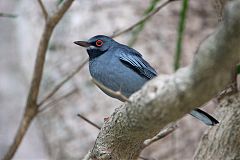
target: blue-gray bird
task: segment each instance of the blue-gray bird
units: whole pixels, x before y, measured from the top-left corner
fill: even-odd
[[[154,68],[150,66],[148,62],[144,60],[141,54],[135,50],[125,45],[119,43],[115,41],[111,38],[103,35],[98,35],[91,38],[87,41],[75,41],[74,43],[80,46],[87,48],[87,52],[89,56],[89,68],[91,76],[98,82],[115,92],[119,91],[123,96],[128,97],[138,90],[148,81],[158,75]],[[218,123],[217,120],[207,113],[197,108],[190,112],[190,114],[203,122],[208,125],[214,125]],[[101,87],[98,88],[102,89],[106,94],[114,98],[117,98],[122,101],[125,101],[114,94],[111,94]]]

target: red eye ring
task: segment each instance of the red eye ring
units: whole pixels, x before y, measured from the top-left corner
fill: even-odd
[[[101,47],[103,45],[103,41],[101,40],[97,40],[96,42],[96,46],[99,47]]]

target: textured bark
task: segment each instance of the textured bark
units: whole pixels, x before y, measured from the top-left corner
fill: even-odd
[[[240,94],[239,92],[234,95],[230,96],[231,97],[226,96],[219,101],[218,107],[219,109],[217,115],[220,122],[218,126],[211,128],[206,132],[202,138],[194,157],[195,160],[206,160],[219,159],[232,160],[236,160],[240,159],[240,138],[239,140],[240,134]],[[221,22],[222,18],[223,7],[228,0],[214,0],[212,4],[215,4],[215,9]]]
[[[230,0],[211,0],[213,6],[217,15],[219,23],[221,20],[222,22],[224,8],[227,2],[228,1]]]
[[[144,140],[152,137],[158,133],[166,125],[177,120],[196,107],[200,106],[212,98],[230,82],[232,66],[236,64],[240,59],[240,48],[239,44],[240,40],[240,0],[236,0],[230,3],[225,12],[225,17],[223,22],[216,31],[215,33],[210,36],[200,45],[193,63],[189,66],[178,71],[172,75],[161,75],[152,80],[148,83],[138,92],[131,97],[129,102],[116,109],[112,115],[104,124],[97,138],[94,146],[91,152],[91,157],[98,159],[136,159],[141,151]]]
[[[220,123],[217,127],[213,127],[208,130],[202,138],[202,140],[197,151],[195,155],[195,160],[211,160],[215,159],[234,160],[239,160],[240,158],[240,103],[240,93],[235,94],[229,97],[225,97],[219,104],[219,109],[217,114],[219,118],[220,122]]]

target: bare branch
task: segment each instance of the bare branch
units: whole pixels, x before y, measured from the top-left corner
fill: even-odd
[[[39,47],[37,52],[37,56],[34,69],[33,77],[31,83],[30,90],[28,94],[27,103],[25,107],[25,111],[24,116],[21,122],[16,135],[12,144],[10,148],[4,158],[4,160],[8,160],[12,159],[24,136],[30,124],[34,118],[37,113],[38,108],[36,102],[37,104],[37,99],[39,92],[40,83],[42,78],[43,66],[45,61],[45,57],[48,44],[53,28],[46,25],[40,41]]]
[[[45,21],[47,21],[48,17],[48,13],[42,1],[43,0],[38,0],[39,5],[42,11],[42,13],[44,17]]]
[[[101,89],[105,92],[112,96],[113,97],[114,97],[124,102],[124,101],[129,102],[131,101],[120,92],[122,91],[118,91],[116,92],[110,89],[99,82],[97,80],[93,79],[92,80],[93,84],[94,83]]]
[[[145,148],[155,142],[165,137],[173,132],[178,127],[177,124],[171,124],[170,126],[164,129],[157,134],[157,135],[150,139],[144,141],[142,148]]]
[[[102,128],[96,124],[88,119],[82,115],[78,113],[77,116],[81,118],[85,121],[90,124],[96,128],[100,130]]]
[[[64,79],[57,85],[56,85],[52,91],[40,102],[39,102],[38,106],[41,106],[42,105],[52,97],[62,86],[77,74],[85,65],[88,61],[88,59],[86,60],[84,60],[75,70]]]
[[[49,23],[53,25],[56,25],[63,16],[68,9],[71,5],[74,0],[66,0],[62,3],[61,4],[59,8],[56,12],[57,13],[54,13],[52,17],[49,18]]]
[[[221,92],[216,96],[218,97],[216,97],[218,102],[219,102],[224,98],[227,96],[230,96],[238,92],[237,88],[236,84],[237,86],[237,82],[233,82],[231,83]]]
[[[0,17],[14,18],[18,17],[17,16],[16,14],[8,13],[4,13],[0,12]]]
[[[66,94],[63,95],[53,100],[47,104],[38,109],[38,113],[41,113],[54,107],[56,103],[71,96],[77,92],[79,90],[76,88],[72,90]]]
[[[67,10],[71,5],[73,1],[74,0],[66,0],[58,11],[46,22],[39,44],[36,57],[33,75],[31,82],[30,88],[27,99],[24,116],[22,120],[15,136],[14,140],[6,154],[3,159],[4,160],[8,160],[12,159],[22,140],[32,121],[36,116],[38,112],[38,107],[37,103],[39,91],[40,86],[42,78],[44,65],[45,61],[46,53],[48,46],[49,41],[53,31],[55,27],[58,22],[62,17]]]
[[[3,158],[3,160],[11,160],[20,144],[21,144],[22,139],[26,133],[33,119],[36,115],[36,112],[29,112],[32,110],[28,110],[28,112],[25,112],[23,118],[20,123],[20,125],[18,129],[13,142],[9,149]]]
[[[148,20],[157,13],[157,12],[170,3],[175,1],[179,1],[177,0],[168,0],[159,6],[153,11],[144,17],[134,24],[127,28],[123,30],[113,34],[111,37],[114,38],[121,35],[126,33],[132,30],[136,27],[143,23],[144,22]]]

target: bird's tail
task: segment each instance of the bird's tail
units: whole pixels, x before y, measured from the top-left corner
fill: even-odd
[[[216,119],[207,113],[197,108],[193,110],[190,112],[190,114],[201,121],[207,125],[212,125],[212,126],[219,123]]]

